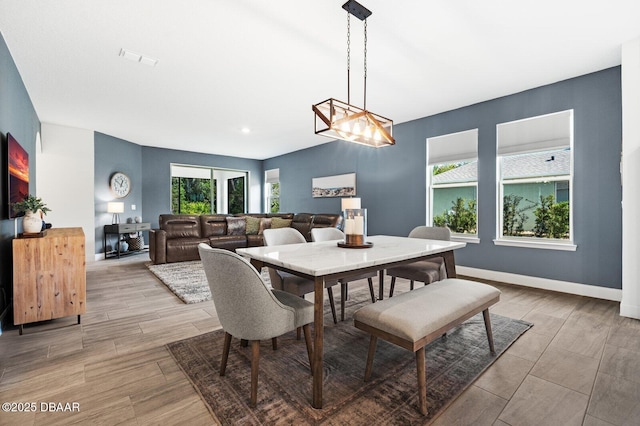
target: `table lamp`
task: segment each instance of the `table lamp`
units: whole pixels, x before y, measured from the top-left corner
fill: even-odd
[[[119,224],[120,222],[119,213],[123,213],[124,211],[124,203],[122,202],[108,202],[107,207],[107,212],[113,214],[112,219],[112,224]]]

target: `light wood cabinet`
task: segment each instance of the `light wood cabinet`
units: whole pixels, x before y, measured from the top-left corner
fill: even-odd
[[[80,323],[80,315],[86,313],[86,284],[85,237],[82,228],[54,228],[48,230],[46,236],[39,238],[17,238],[13,240],[13,299],[14,325],[20,325],[20,335],[23,330],[23,324],[74,315],[78,315],[78,323]]]

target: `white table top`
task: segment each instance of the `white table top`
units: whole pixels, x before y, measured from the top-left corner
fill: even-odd
[[[396,262],[466,247],[466,243],[403,237],[378,235],[367,237],[365,241],[373,243],[373,247],[359,249],[337,247],[337,241],[318,242],[236,249],[237,253],[245,257],[250,258],[311,276],[322,276]]]

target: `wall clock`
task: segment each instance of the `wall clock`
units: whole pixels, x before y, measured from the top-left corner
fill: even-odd
[[[111,176],[110,181],[110,187],[112,191],[116,197],[121,198],[126,197],[129,193],[131,189],[131,182],[129,177],[125,174],[121,172],[116,172]]]

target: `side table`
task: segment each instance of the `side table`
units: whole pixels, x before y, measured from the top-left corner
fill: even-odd
[[[112,257],[120,258],[121,254],[125,254],[120,252],[120,243],[122,235],[132,233],[151,230],[150,223],[125,223],[121,224],[104,225],[103,248],[105,259]],[[107,234],[118,234],[118,240],[116,246],[116,254],[109,256],[107,253]],[[131,252],[127,252],[126,254],[135,253],[135,251]]]

